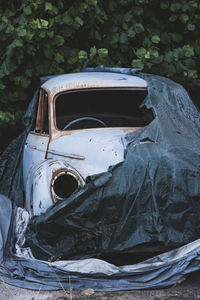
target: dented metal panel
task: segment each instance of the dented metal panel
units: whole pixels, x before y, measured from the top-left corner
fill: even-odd
[[[53,189],[53,185],[57,177],[65,173],[69,174],[75,178],[78,182],[78,186],[82,187],[84,185],[84,181],[81,175],[77,171],[76,169],[72,167],[64,160],[46,159],[39,163],[34,164],[29,171],[26,184],[26,208],[29,212],[31,216],[34,215],[39,215],[44,212],[57,201],[61,199],[55,195],[55,193]]]
[[[39,134],[34,132],[30,132],[28,136],[24,147],[23,162],[23,176],[24,186],[26,190],[28,172],[32,166],[44,160],[46,155],[47,147],[49,140],[49,136],[47,135]]]
[[[126,145],[125,134],[123,130],[117,128],[113,129],[107,128],[103,130],[101,129],[93,129],[74,131],[69,135],[65,135],[51,141],[47,153],[47,158],[58,158],[60,149],[64,149],[68,153],[73,153],[73,157],[67,156],[63,156],[67,162],[75,167],[84,178],[91,175],[107,171],[108,167],[116,164],[124,160],[124,152]]]

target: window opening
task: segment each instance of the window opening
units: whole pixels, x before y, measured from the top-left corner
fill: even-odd
[[[49,122],[48,113],[49,115],[48,106],[48,95],[45,91],[44,96],[44,112],[43,117],[44,115],[43,123],[43,127],[44,133],[50,134],[49,133]]]
[[[90,128],[107,127],[142,127],[148,125],[153,119],[153,114],[151,110],[144,109],[140,108],[143,101],[147,95],[147,91],[145,90],[124,89],[114,90],[90,90],[74,92],[62,94],[58,96],[55,103],[56,113],[56,122],[58,130],[66,130]]]

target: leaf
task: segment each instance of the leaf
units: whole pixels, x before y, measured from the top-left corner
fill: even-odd
[[[134,11],[133,12],[135,16],[139,16],[143,15],[144,11],[145,10],[141,7],[138,6],[134,7]]]
[[[136,50],[136,56],[139,58],[143,58],[147,52],[148,51],[144,48],[140,48]]]
[[[140,33],[144,32],[144,28],[142,24],[139,23],[134,25],[135,32],[139,34]]]
[[[173,55],[172,51],[170,51],[166,53],[164,57],[164,59],[167,63],[171,63],[173,60]]]
[[[107,56],[108,54],[108,49],[104,48],[99,48],[101,49],[97,49],[99,50],[97,51],[100,57],[101,56]]]
[[[161,64],[163,61],[163,56],[159,56],[159,57],[153,59],[153,63],[156,64]]]
[[[5,30],[6,34],[10,34],[10,33],[13,33],[15,29],[14,26],[11,25],[11,24],[9,24],[7,25],[6,31]],[[0,29],[0,30],[2,30]],[[2,25],[2,24],[1,24]],[[3,26],[2,26],[3,27]]]
[[[32,12],[32,10],[30,6],[26,6],[24,9],[25,16],[26,15],[30,15]]]
[[[49,24],[47,20],[43,19],[39,19],[41,26],[41,28],[48,29],[48,24]]]
[[[23,47],[23,41],[20,39],[18,39],[13,42],[14,47]]]
[[[188,77],[192,79],[197,79],[198,77],[197,70],[188,70]]]
[[[73,57],[69,57],[67,60],[67,62],[71,65],[76,63],[77,61],[77,57],[71,56]]]
[[[38,36],[42,39],[44,39],[46,37],[46,33],[44,31],[40,31],[42,32],[39,32]]]
[[[143,46],[148,49],[149,48],[151,47],[152,43],[150,39],[146,37],[145,37],[143,42]]]
[[[75,17],[75,21],[81,26],[82,26],[84,22],[83,21],[80,17]]]
[[[98,31],[95,31],[95,37],[97,40],[101,40],[102,39],[101,36]]]
[[[39,29],[43,29],[41,28],[45,29],[48,29],[48,21],[43,19],[35,19],[37,20],[33,20],[33,24],[35,25],[34,28],[35,26]]]
[[[73,23],[73,19],[71,17],[67,12],[62,18],[62,23],[69,25],[71,25]]]
[[[133,61],[132,59],[131,66],[134,68],[143,68],[144,66],[144,62],[143,64],[142,60],[138,59],[134,59]]]
[[[45,2],[45,11],[53,11],[53,5],[49,2]]]
[[[179,18],[182,23],[185,24],[186,24],[189,19],[189,16],[186,14],[181,14]]]
[[[65,41],[63,37],[59,35],[56,35],[55,37],[57,45],[60,46],[62,46],[63,45]]]
[[[111,36],[110,42],[112,43],[110,44],[117,44],[119,40],[119,34],[117,33],[113,33]]]
[[[190,5],[187,3],[183,3],[182,7],[182,11],[184,11],[185,12],[190,10]]]
[[[194,48],[193,47],[189,45],[185,45],[183,48],[184,52],[186,57],[191,57],[195,55],[194,50]]]
[[[54,37],[54,31],[48,31],[46,35],[51,39],[55,38]]]
[[[176,66],[177,72],[178,73],[182,73],[183,69],[184,71],[185,69],[184,65],[180,62],[177,62]]]
[[[195,9],[198,8],[199,3],[197,2],[199,1],[189,1],[188,3],[190,7],[195,8]]]
[[[179,11],[181,8],[181,4],[179,2],[175,2],[170,5],[170,10],[173,12]]]
[[[26,35],[27,33],[26,29],[22,28],[20,30],[19,28],[18,36],[22,37]]]
[[[169,5],[169,4],[166,0],[166,2],[160,4],[160,8],[164,10],[167,9],[168,9]]]
[[[88,58],[87,52],[83,50],[81,50],[80,52],[79,50],[78,57],[80,60],[84,60]]]
[[[175,69],[174,65],[171,64],[167,67],[169,68],[168,71],[169,76],[173,76],[176,72],[176,67]]]
[[[1,21],[7,24],[9,21],[7,20],[9,19],[4,16],[3,15]]]
[[[183,56],[183,49],[181,48],[175,48],[173,51],[173,55],[176,61],[178,61],[179,58]]]
[[[128,30],[128,37],[132,38],[135,37],[136,34],[133,28],[134,27],[130,27]]]
[[[31,81],[25,77],[23,77],[23,79],[21,81],[21,86],[24,88],[26,88],[30,85]]]
[[[79,11],[82,13],[86,12],[85,11],[88,7],[89,6],[85,3],[80,3],[79,6]]]
[[[175,22],[177,20],[178,16],[173,14],[173,15],[170,16],[169,19],[170,22]]]
[[[188,58],[184,60],[184,62],[185,66],[189,69],[192,69],[196,67],[196,65],[194,59],[190,58]]]
[[[138,5],[142,5],[145,4],[145,0],[136,0],[136,4]]]
[[[93,58],[97,53],[97,51],[96,46],[94,46],[90,48],[90,57]]]
[[[157,44],[158,43],[160,42],[160,37],[157,35],[153,35],[151,39],[152,42]]]
[[[122,44],[127,42],[128,38],[127,39],[127,34],[124,32],[122,32],[119,37],[119,42],[122,43]]]
[[[150,59],[151,55],[150,57],[150,51],[146,51],[148,52],[143,56],[147,59]]]
[[[131,21],[133,17],[131,13],[129,12],[124,15],[124,19],[127,23]]]
[[[159,56],[159,54],[158,50],[153,48],[154,49],[150,49],[150,53],[151,57],[156,58],[160,57]]]
[[[10,113],[11,112],[6,112],[0,111],[0,120],[5,122],[7,123],[11,122],[15,120],[15,118],[14,114]],[[2,83],[0,81],[0,87]],[[1,90],[1,86],[0,88]]]
[[[187,25],[187,29],[190,31],[194,31],[196,27],[195,26],[194,24],[190,23]]]
[[[55,56],[55,61],[58,63],[63,63],[64,62],[64,58],[63,55],[59,54],[61,53],[56,53]]]
[[[88,3],[94,6],[96,6],[98,2],[98,0],[88,0]]]
[[[33,73],[31,69],[26,69],[25,74],[27,77],[32,77],[33,75]]]
[[[129,27],[127,23],[123,22],[122,25],[122,29],[126,31],[127,31]]]

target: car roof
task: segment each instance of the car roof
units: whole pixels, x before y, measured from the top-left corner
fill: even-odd
[[[74,73],[70,74],[58,75],[52,78],[47,80],[41,87],[53,95],[67,90],[82,89],[92,88],[111,87],[121,87],[127,88],[132,87],[130,88],[147,89],[147,84],[145,80],[136,76],[122,74],[118,73],[102,72],[82,72],[80,73]]]

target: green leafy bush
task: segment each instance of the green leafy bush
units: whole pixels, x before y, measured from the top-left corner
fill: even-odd
[[[102,64],[107,66],[130,67],[136,67],[143,68],[143,71],[163,75],[174,79],[184,85],[190,92],[195,99],[200,90],[199,70],[200,42],[199,38],[200,22],[200,6],[199,1],[177,0],[170,1],[166,0],[90,0],[78,1],[50,0],[46,1],[40,0],[30,0],[14,1],[8,0],[0,6],[1,21],[0,26],[0,135],[9,126],[16,124],[19,120],[39,82],[39,77],[43,75],[71,72],[76,72],[87,66],[96,66]]]

